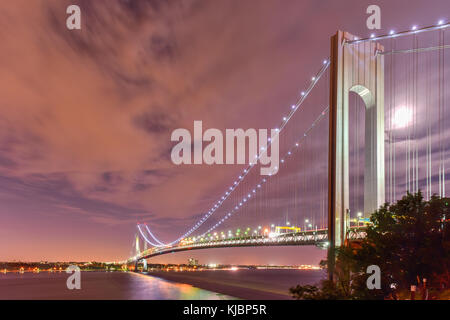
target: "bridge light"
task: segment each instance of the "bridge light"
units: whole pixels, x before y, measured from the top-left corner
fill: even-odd
[[[372,33],[370,36],[370,38],[374,38],[375,36],[376,35]]]
[[[412,27],[413,32],[414,31],[417,30],[417,26],[415,25],[413,26]]]
[[[303,92],[302,90],[301,95],[304,96],[305,94],[304,90]]]
[[[392,29],[389,33],[390,35],[394,35],[395,33],[394,29],[393,31]]]
[[[296,107],[296,105],[292,105],[291,108],[291,109],[295,109]]]
[[[443,25],[444,24],[444,20],[439,20],[438,23],[438,25]]]
[[[327,64],[328,62],[328,60],[324,60],[323,63],[323,64]]]
[[[312,77],[312,81],[315,81],[316,79],[316,77]]]

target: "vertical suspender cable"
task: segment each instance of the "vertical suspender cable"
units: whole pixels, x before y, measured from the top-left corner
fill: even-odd
[[[444,78],[445,74],[444,69],[444,59],[445,53],[443,49],[441,49],[440,52],[441,59],[440,60],[441,66],[440,70],[441,74],[440,81],[440,98],[441,112],[440,123],[441,121],[440,128],[441,132],[440,133],[440,153],[441,175],[441,197],[445,197],[445,176],[444,153],[444,121],[445,117],[444,100]],[[441,48],[444,44],[444,30],[440,31],[441,35],[441,39],[440,44]]]

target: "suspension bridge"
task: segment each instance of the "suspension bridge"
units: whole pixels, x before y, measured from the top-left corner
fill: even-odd
[[[255,246],[316,245],[325,248],[340,246],[344,241],[362,239],[369,215],[386,202],[394,202],[408,192],[422,191],[427,199],[434,194],[445,197],[448,184],[450,121],[448,79],[450,75],[448,64],[450,41],[449,22],[440,21],[435,25],[424,27],[412,26],[410,30],[399,32],[392,30],[387,34],[360,38],[346,32],[338,31],[331,39],[331,56],[318,62],[320,68],[290,105],[276,107],[283,111],[276,127],[279,142],[280,160],[277,174],[261,176],[258,159],[268,150],[271,142],[269,137],[268,147],[259,149],[256,155],[249,154],[249,163],[236,178],[232,180],[215,202],[188,227],[186,232],[167,243],[157,237],[158,231],[145,224],[138,224],[134,254],[127,262],[135,264],[155,256],[174,252],[212,248]]]

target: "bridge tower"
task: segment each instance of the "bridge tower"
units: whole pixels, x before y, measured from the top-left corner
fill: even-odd
[[[137,257],[140,253],[140,247],[139,234],[140,233],[136,232],[135,243],[135,254]],[[136,260],[135,263],[135,267],[134,271],[137,272],[138,270],[138,260]]]
[[[140,246],[139,235],[140,234],[136,233],[135,248],[136,252],[135,250],[136,255],[140,254]]]
[[[349,212],[349,93],[353,92],[359,95],[365,103],[365,157],[364,180],[364,216],[369,215],[385,202],[384,142],[384,56],[379,54],[385,49],[378,43],[371,41],[350,44],[345,41],[357,40],[356,37],[346,32],[339,31],[331,39],[330,82],[330,108],[329,141],[328,214],[328,237],[331,249],[344,243],[350,217]]]
[[[138,231],[136,234],[135,241],[135,254],[136,256],[140,255],[141,251],[140,250],[140,239]],[[148,270],[148,266],[146,258],[141,260],[136,260],[135,263],[135,272],[139,271],[138,270],[138,267],[139,261],[142,261],[143,265],[143,271],[147,271]],[[147,243],[148,242],[144,241],[144,250],[147,250]]]

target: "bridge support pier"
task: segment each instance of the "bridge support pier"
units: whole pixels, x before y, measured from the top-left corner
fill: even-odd
[[[143,265],[143,270],[141,271],[146,272],[148,271],[148,264],[146,259],[141,259],[143,260],[136,260],[135,262],[135,266],[134,271],[137,272],[138,272],[138,266],[140,261],[142,261]]]
[[[147,260],[145,259],[143,259],[143,272],[147,272],[148,271],[148,267]]]
[[[384,49],[380,44],[372,41],[359,44],[345,44],[345,41],[356,40],[356,37],[346,32],[339,31],[331,39],[330,73],[329,152],[328,202],[329,275],[332,279],[335,260],[334,254],[335,248],[344,245],[350,218],[349,201],[349,93],[353,92],[359,95],[365,103],[365,160],[364,183],[364,215],[368,216],[384,203],[385,196],[384,183],[384,62],[383,55],[379,55]]]

